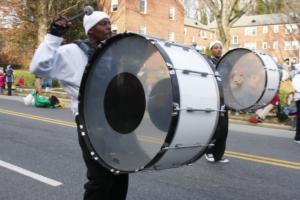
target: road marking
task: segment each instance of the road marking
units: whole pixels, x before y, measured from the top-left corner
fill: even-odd
[[[225,153],[225,155],[229,157],[236,158],[244,160],[253,161],[253,162],[266,164],[276,166],[287,168],[293,169],[300,170],[300,167],[291,165],[284,164],[275,162],[271,162],[266,160],[255,159],[253,158],[240,156],[232,154],[229,154]]]
[[[262,163],[275,166],[283,167],[293,169],[300,170],[300,163],[283,160],[276,159],[267,157],[253,155],[237,152],[229,151],[225,151],[225,155],[229,157],[236,158],[244,160],[253,161],[253,162]],[[3,109],[0,108],[0,113],[16,116],[24,118],[31,119],[48,123],[71,127],[76,127],[76,124],[71,122],[49,118],[33,115],[22,113],[12,111]],[[162,144],[164,140],[160,138],[143,135],[138,135],[138,140],[139,138],[142,142],[143,141],[156,144]]]
[[[226,155],[227,154],[231,156],[241,156],[246,158],[250,158],[258,160],[265,160],[265,161],[280,163],[290,165],[294,165],[298,167],[300,167],[300,163],[288,161],[276,159],[260,156],[259,156],[248,154],[237,152],[230,151],[226,151]]]
[[[0,113],[16,116],[28,119],[31,119],[44,122],[49,123],[72,127],[76,127],[76,125],[75,123],[66,121],[58,120],[50,118],[43,117],[39,116],[33,115],[22,113],[12,111],[0,108]]]
[[[4,161],[0,160],[0,166],[10,170],[26,176],[36,180],[54,187],[58,187],[58,186],[62,185],[62,183],[57,181],[38,174],[22,168],[12,164],[8,163]]]

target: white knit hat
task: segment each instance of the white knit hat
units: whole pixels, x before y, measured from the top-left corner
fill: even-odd
[[[100,21],[106,18],[110,19],[109,18],[109,17],[105,12],[99,11],[95,11],[90,15],[85,15],[83,20],[83,24],[85,31],[86,35],[87,35],[89,30],[93,27]]]
[[[219,45],[223,46],[222,42],[218,40],[213,40],[215,41],[210,42],[209,46],[209,50],[211,50],[214,45],[217,44],[221,44]]]

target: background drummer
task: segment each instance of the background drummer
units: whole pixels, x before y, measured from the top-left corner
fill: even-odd
[[[228,163],[230,161],[226,158],[223,158],[225,152],[227,136],[228,136],[228,112],[226,108],[226,111],[220,113],[218,122],[216,130],[210,143],[215,145],[208,148],[205,155],[206,160],[210,162],[224,163]],[[211,55],[210,60],[216,68],[217,61],[218,62],[222,55],[222,48],[223,46],[221,41],[215,40],[209,44],[209,50],[211,51]]]
[[[72,111],[76,119],[78,134],[80,131],[79,124],[81,119],[78,115],[78,97],[80,85],[84,70],[89,58],[93,53],[98,45],[103,41],[111,37],[111,23],[109,17],[105,12],[96,11],[88,15],[84,16],[83,24],[87,38],[86,40],[60,46],[63,41],[63,37],[69,28],[71,24],[67,18],[63,17],[56,18],[52,23],[50,27],[50,33],[47,34],[35,53],[30,68],[31,72],[40,77],[55,79],[59,80],[65,91],[71,96],[72,102]],[[80,135],[78,135],[84,161],[87,167],[87,175],[88,181],[85,186],[84,200],[121,200],[126,199],[128,184],[128,174],[114,175],[102,166],[92,158],[84,142]]]

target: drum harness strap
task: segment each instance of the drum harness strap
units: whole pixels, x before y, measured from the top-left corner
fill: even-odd
[[[92,46],[91,42],[87,39],[83,40],[75,40],[73,43],[75,44],[87,55],[89,63],[91,61],[92,57],[94,54],[96,50],[96,48]],[[101,43],[97,46],[100,47],[102,47],[100,46],[104,43]]]

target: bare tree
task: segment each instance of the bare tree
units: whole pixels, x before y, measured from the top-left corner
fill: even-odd
[[[289,17],[289,21],[292,23],[296,24],[298,28],[298,31],[295,31],[295,37],[299,42],[300,40],[300,36],[299,32],[300,28],[300,12],[299,14],[300,6],[300,1],[298,0],[287,0],[286,3],[286,5],[284,9],[285,14]]]
[[[249,0],[248,2],[240,3],[239,0],[208,0],[210,1],[204,0],[199,0],[200,4],[202,4],[206,5],[210,12],[213,16],[216,22],[217,26],[217,35],[219,40],[221,40],[224,45],[224,49],[227,50],[229,47],[231,38],[230,35],[230,30],[233,24],[245,14],[252,8],[254,4],[254,0]]]
[[[93,5],[97,3],[99,1],[95,0],[70,0],[66,1],[56,0],[27,0],[26,4],[27,4],[28,15],[30,15],[31,16],[27,19],[31,19],[37,29],[37,33],[38,43],[40,43],[43,39],[46,33],[49,26],[49,24],[54,17],[58,15],[67,15],[71,13],[77,12],[85,6],[83,5],[93,4]]]

